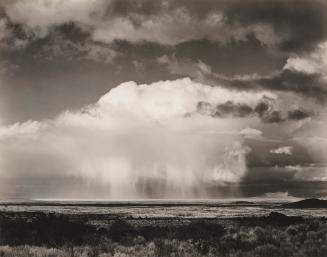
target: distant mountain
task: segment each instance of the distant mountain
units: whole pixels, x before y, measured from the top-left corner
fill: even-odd
[[[287,208],[297,208],[301,209],[310,208],[327,208],[327,200],[324,200],[313,198],[309,199],[307,199],[295,202],[284,204],[283,203],[282,207]]]

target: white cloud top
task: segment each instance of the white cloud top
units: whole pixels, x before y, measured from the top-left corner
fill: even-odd
[[[271,153],[278,154],[283,154],[292,155],[293,151],[293,147],[289,146],[284,146],[282,147],[278,147],[280,148],[270,150]]]

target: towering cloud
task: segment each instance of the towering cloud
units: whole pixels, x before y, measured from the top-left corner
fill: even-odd
[[[166,197],[205,196],[207,184],[238,183],[247,172],[246,157],[251,148],[245,146],[237,134],[243,125],[239,119],[226,122],[221,118],[191,114],[195,112],[199,102],[205,100],[215,105],[230,99],[252,105],[262,98],[265,93],[249,94],[229,91],[222,88],[208,86],[193,82],[189,79],[157,82],[150,85],[138,85],[134,82],[123,83],[100,98],[96,104],[88,106],[79,111],[62,113],[56,119],[39,122],[32,121],[1,128],[0,134],[2,161],[4,168],[1,173],[2,177],[23,176],[38,178],[54,175],[53,171],[57,176],[73,176],[109,186],[106,197],[147,197],[145,188],[153,183],[161,185],[151,193]]]
[[[246,92],[232,91],[219,87],[212,87],[191,81],[186,78],[173,81],[162,81],[147,85],[138,85],[134,82],[123,83],[102,96],[97,103],[73,112],[69,111],[63,113],[53,120],[33,121],[2,127],[0,131],[2,166],[1,177],[15,179],[23,177],[33,178],[39,182],[49,176],[73,177],[105,186],[109,189],[100,197],[147,197],[151,196],[170,197],[206,197],[208,187],[240,182],[247,173],[247,155],[254,150],[245,144],[244,139],[251,139],[265,140],[260,130],[247,127],[251,126],[260,127],[263,121],[260,117],[269,107],[258,110],[264,98],[275,99],[273,104],[278,108],[276,96],[269,92]],[[291,154],[291,147],[281,147],[270,152]],[[252,116],[239,110],[248,109],[261,115]],[[224,113],[217,115],[212,113],[211,106],[217,106],[215,110]],[[231,105],[230,101],[236,104]]]

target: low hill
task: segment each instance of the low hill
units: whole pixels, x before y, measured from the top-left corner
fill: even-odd
[[[282,207],[287,208],[297,208],[301,209],[310,208],[327,208],[327,200],[324,200],[313,198],[309,199],[307,199],[295,202],[284,204],[283,203]]]

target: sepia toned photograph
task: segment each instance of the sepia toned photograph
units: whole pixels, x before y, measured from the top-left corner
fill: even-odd
[[[327,257],[327,0],[0,0],[0,257]]]

